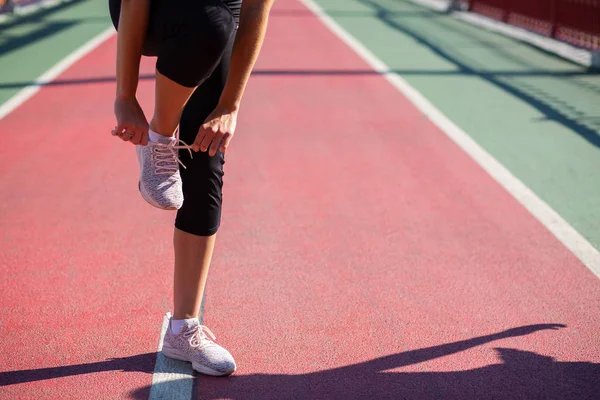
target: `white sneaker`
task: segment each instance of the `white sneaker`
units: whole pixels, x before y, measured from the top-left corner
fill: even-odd
[[[179,159],[178,154],[178,149],[187,149],[192,154],[189,146],[184,143],[184,147],[177,144],[181,141],[174,137],[162,137],[156,142],[149,142],[146,146],[136,145],[136,152],[140,169],[139,190],[143,198],[150,204],[158,208],[166,210],[175,210],[181,208],[183,201],[182,183],[179,171],[179,163],[185,168]]]
[[[174,334],[171,329],[171,319],[164,338],[162,352],[167,357],[192,363],[193,369],[201,373],[213,376],[224,376],[232,374],[236,369],[236,365],[232,355],[224,348],[214,343],[215,337],[207,327],[200,325],[199,321],[197,319],[189,321],[186,321],[179,334]]]

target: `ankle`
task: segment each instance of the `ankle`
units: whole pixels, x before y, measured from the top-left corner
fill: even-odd
[[[172,316],[172,319],[175,320],[194,319],[199,319],[199,318],[198,314],[193,314],[182,312],[183,313],[174,312]]]
[[[150,122],[149,126],[150,130],[156,134],[167,137],[172,137],[175,135],[176,127],[172,129],[171,129],[163,124],[159,123],[156,119],[152,119]]]

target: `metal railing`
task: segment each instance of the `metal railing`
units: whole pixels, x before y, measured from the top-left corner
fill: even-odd
[[[14,12],[18,8],[27,7],[31,5],[35,5],[43,2],[45,0],[0,0],[0,14],[10,14]]]
[[[593,50],[600,50],[600,0],[467,0],[459,1],[468,4],[468,10],[516,26],[581,47]]]
[[[9,13],[13,12],[14,8],[14,0],[0,0],[0,14],[5,13]]]

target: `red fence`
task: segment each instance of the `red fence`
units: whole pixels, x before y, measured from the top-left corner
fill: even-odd
[[[9,0],[0,0],[0,13],[8,11],[11,11],[12,7],[8,7],[11,6],[20,5],[24,5],[32,3],[33,3],[40,0],[12,0],[10,1],[12,4],[8,5],[9,1]]]
[[[593,50],[600,50],[600,0],[469,0],[469,10],[520,27],[582,47]]]
[[[19,0],[12,0],[12,3],[16,4],[19,3],[26,3],[29,1]],[[4,6],[7,2],[8,4],[8,0],[0,0],[0,7]]]

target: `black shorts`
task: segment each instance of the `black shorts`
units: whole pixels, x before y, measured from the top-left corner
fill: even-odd
[[[179,126],[179,138],[189,144],[193,143],[200,127],[217,105],[226,81],[233,42],[239,19],[241,0],[151,0],[149,20],[143,55],[157,57],[156,68],[160,73],[183,86],[197,87],[183,110]],[[180,152],[180,158],[186,168],[180,168],[183,187],[184,201],[182,207],[178,210],[175,225],[178,229],[198,236],[210,236],[217,232],[221,221],[224,153],[219,152],[211,158],[207,152],[194,153],[193,160],[185,150]],[[117,31],[121,4],[121,0],[109,0],[111,17]]]

